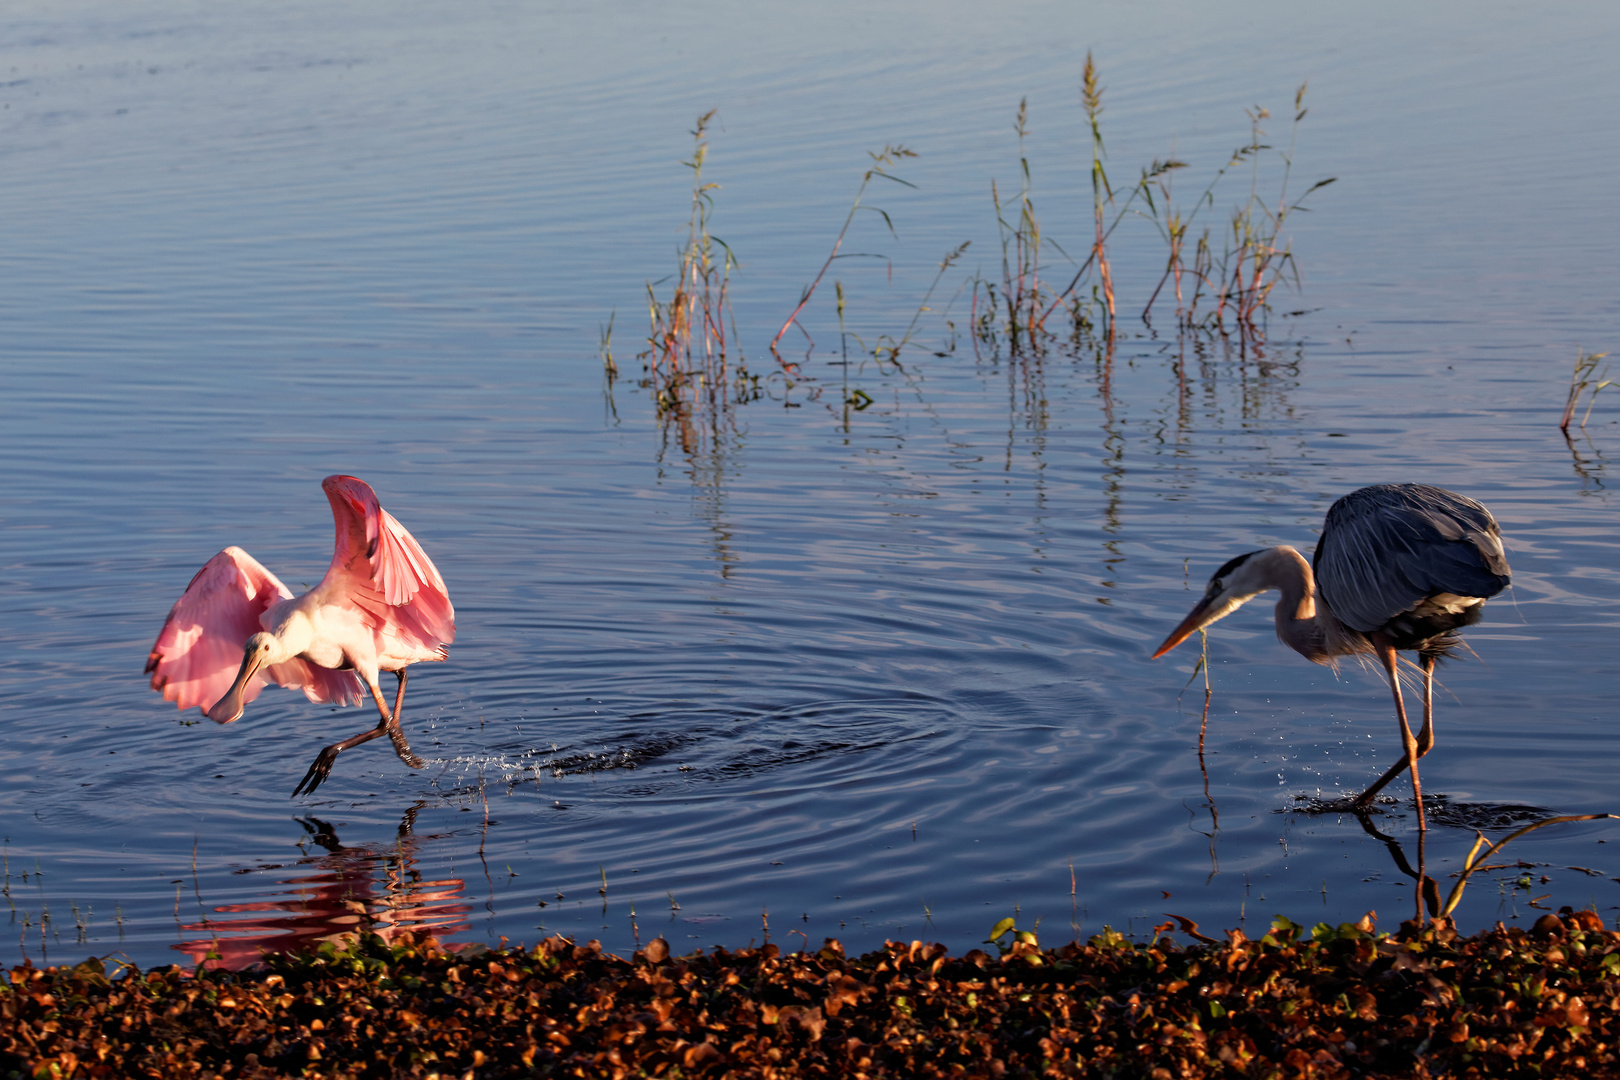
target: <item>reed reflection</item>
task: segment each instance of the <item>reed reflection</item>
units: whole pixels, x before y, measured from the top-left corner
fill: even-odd
[[[1571,455],[1573,470],[1581,481],[1580,495],[1592,495],[1607,494],[1602,474],[1606,463],[1602,453],[1595,445],[1582,427],[1580,435],[1586,449],[1585,455],[1574,438],[1565,429],[1563,436]]]
[[[366,931],[391,942],[405,933],[431,933],[442,940],[469,929],[464,879],[426,879],[418,868],[417,842],[411,832],[414,806],[402,821],[396,846],[390,850],[343,846],[331,824],[313,817],[298,819],[308,840],[324,850],[292,864],[298,871],[276,883],[288,887],[262,901],[218,906],[212,909],[224,918],[182,925],[183,933],[197,936],[171,947],[191,955],[193,962],[212,968],[239,969],[259,961],[263,953],[307,951]]]

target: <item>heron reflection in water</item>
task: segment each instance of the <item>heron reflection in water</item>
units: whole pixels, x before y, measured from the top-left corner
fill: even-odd
[[[1310,563],[1292,546],[1280,546],[1241,555],[1222,565],[1211,578],[1202,599],[1153,654],[1154,660],[1264,591],[1280,591],[1274,615],[1280,640],[1313,662],[1333,665],[1341,656],[1375,656],[1389,677],[1404,750],[1403,757],[1350,803],[1353,809],[1363,811],[1381,789],[1406,770],[1410,770],[1420,830],[1427,829],[1417,762],[1434,744],[1432,690],[1434,665],[1462,648],[1460,630],[1479,621],[1485,601],[1511,583],[1497,522],[1483,505],[1457,493],[1424,484],[1389,484],[1362,488],[1339,499],[1329,508],[1314,556]],[[1414,737],[1403,705],[1397,650],[1416,650],[1422,678],[1423,723]]]

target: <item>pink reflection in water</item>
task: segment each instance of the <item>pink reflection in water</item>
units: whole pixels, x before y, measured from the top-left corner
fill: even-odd
[[[183,925],[184,933],[206,935],[170,947],[190,954],[194,963],[212,968],[239,969],[258,962],[265,952],[310,951],[326,941],[339,942],[364,930],[391,942],[405,933],[431,933],[442,941],[469,928],[465,918],[471,909],[464,897],[464,879],[423,880],[416,868],[415,843],[403,828],[399,847],[383,853],[364,847],[342,847],[328,824],[312,821],[305,826],[328,852],[298,861],[310,871],[276,883],[292,887],[261,902],[221,905],[212,910],[228,918]]]

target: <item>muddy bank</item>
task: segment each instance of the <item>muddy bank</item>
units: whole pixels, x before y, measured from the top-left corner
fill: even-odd
[[[555,936],[530,949],[449,953],[431,939],[388,945],[375,938],[306,955],[270,956],[253,971],[137,970],[94,959],[75,967],[14,967],[0,996],[0,1076],[323,1077],[690,1076],[1001,1076],[1262,1077],[1612,1075],[1617,1071],[1620,939],[1591,912],[1545,916],[1532,931],[1501,927],[1464,938],[1442,925],[1380,936],[1370,921],[1308,930],[1281,919],[1264,938],[1180,943],[1167,932],[1144,944],[1108,933],[1050,950],[1016,939],[1009,949],[950,956],[942,945],[889,943],[884,950],[849,959],[835,940],[814,951],[787,952],[775,945],[674,957],[659,939],[626,959]]]

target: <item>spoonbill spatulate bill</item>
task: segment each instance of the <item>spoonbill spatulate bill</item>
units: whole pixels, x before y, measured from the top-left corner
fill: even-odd
[[[356,477],[334,474],[321,482],[336,524],[335,551],[324,579],[297,598],[276,576],[239,547],[228,547],[204,564],[171,610],[145,664],[153,687],[182,709],[197,707],[218,724],[229,724],[270,683],[302,689],[310,701],[340,705],[360,704],[368,690],[382,718],[376,727],[322,749],[292,794],[313,793],[327,777],[339,753],[380,736],[388,735],[399,758],[414,769],[424,764],[410,749],[399,722],[409,665],[444,660],[455,635],[454,612],[442,577],[417,541],[380,504],[372,487]],[[385,701],[378,680],[384,671],[396,674],[398,685],[392,709]]]

